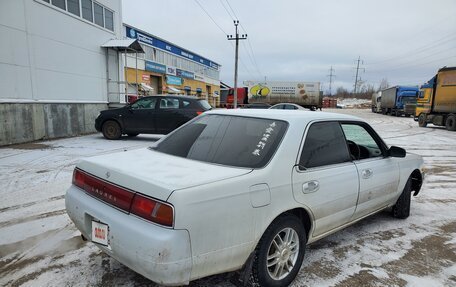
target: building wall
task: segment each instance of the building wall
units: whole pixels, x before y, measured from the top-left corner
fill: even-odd
[[[122,27],[121,0],[98,0],[97,2],[114,12],[114,32],[96,25],[41,0],[0,0],[0,40],[0,72],[0,96],[1,122],[7,121],[10,128],[0,126],[1,143],[14,143],[43,138],[74,135],[74,131],[88,132],[86,125],[75,128],[53,131],[52,124],[46,124],[46,128],[39,128],[42,118],[47,119],[57,118],[63,121],[75,121],[70,112],[66,113],[61,111],[74,109],[74,105],[87,104],[89,111],[96,115],[99,109],[107,108],[108,96],[106,50],[100,46],[111,39],[122,37],[121,31]],[[119,81],[119,68],[115,51],[111,51],[109,55],[110,77],[113,81]],[[19,130],[30,120],[37,120],[37,124],[27,124],[27,128],[38,129],[28,132],[29,136],[20,136],[11,132],[12,128]],[[19,114],[24,115],[24,120],[20,120]],[[119,91],[118,83],[113,89]],[[43,129],[46,134],[41,137]],[[69,133],[61,132],[65,130]]]
[[[136,93],[136,86],[132,84],[143,82],[150,85],[147,75],[151,75],[160,79],[159,86],[163,88],[153,92],[156,94],[163,93],[168,93],[166,87],[173,87],[179,89],[185,94],[195,95],[201,98],[207,99],[211,105],[218,106],[220,101],[219,97],[220,93],[220,81],[219,79],[221,66],[215,62],[167,41],[128,25],[124,23],[123,32],[125,37],[133,38],[137,38],[146,53],[137,55],[129,54],[126,60],[126,77],[129,84],[128,93]],[[182,84],[178,85],[169,83],[166,78],[175,76],[177,80],[181,78]],[[135,80],[136,68],[138,69],[138,78]],[[185,87],[190,87],[190,92],[185,91]]]
[[[161,82],[161,87],[165,87],[170,86],[175,88],[181,90],[183,94],[187,94],[185,88],[186,87],[191,87],[190,94],[202,98],[207,99],[209,103],[213,106],[219,106],[219,97],[214,97],[215,94],[220,94],[220,85],[194,80],[195,79],[182,78],[182,85],[175,85],[167,84],[166,79],[166,75],[138,69],[137,73],[135,68],[127,68],[127,81],[131,84],[136,83],[144,83],[150,86],[150,77],[154,76],[159,78]],[[167,93],[166,90],[159,90],[152,94],[156,94]],[[207,93],[207,86],[211,87],[210,88],[210,94]],[[197,93],[197,89],[201,89],[201,93]],[[135,81],[136,75],[137,77]]]

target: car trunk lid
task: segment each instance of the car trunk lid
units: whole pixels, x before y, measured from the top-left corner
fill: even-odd
[[[145,148],[136,150],[111,154],[84,159],[77,166],[77,168],[104,181],[114,184],[132,191],[137,192],[161,200],[166,201],[170,195],[175,190],[193,187],[250,173],[252,169],[231,167],[211,164],[170,155]]]

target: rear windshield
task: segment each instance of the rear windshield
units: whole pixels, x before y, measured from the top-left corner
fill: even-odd
[[[198,101],[205,110],[209,110],[212,109],[212,108],[209,103],[205,100],[200,100]]]
[[[225,165],[238,167],[255,168],[260,168],[264,166],[268,163],[278,146],[285,133],[287,127],[287,123],[279,120],[263,119],[232,116],[220,115],[203,115],[192,122],[184,126],[168,136],[158,143],[153,149],[165,153],[172,155],[200,161]]]

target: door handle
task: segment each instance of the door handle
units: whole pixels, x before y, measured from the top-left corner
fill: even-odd
[[[373,173],[374,172],[370,169],[366,169],[362,171],[362,176],[364,179],[368,179],[368,178],[372,177]]]
[[[319,187],[319,182],[315,180],[307,182],[306,182],[302,184],[303,193],[312,193],[318,191]]]

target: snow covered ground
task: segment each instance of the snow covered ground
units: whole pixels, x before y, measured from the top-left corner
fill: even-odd
[[[427,173],[423,189],[418,196],[413,198],[411,216],[405,220],[394,219],[385,211],[310,245],[307,249],[303,266],[292,286],[456,286],[456,133],[437,127],[420,128],[411,118],[399,118],[374,114],[367,110],[334,110],[334,112],[354,114],[369,121],[389,145],[397,145],[424,157]],[[157,136],[142,136],[114,141],[107,141],[98,134],[87,136],[0,148],[0,286],[157,286],[100,252],[92,243],[83,242],[74,226],[65,213],[64,194],[71,182],[72,171],[78,160],[83,157],[139,148],[147,146],[156,140]],[[191,286],[234,286],[235,274],[223,274],[192,282]]]

